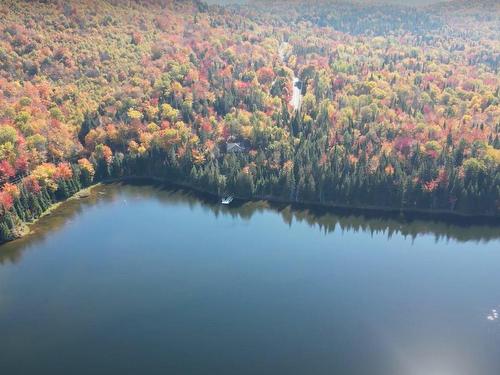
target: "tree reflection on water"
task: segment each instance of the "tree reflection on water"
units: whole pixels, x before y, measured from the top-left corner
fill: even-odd
[[[271,203],[266,201],[234,202],[229,206],[222,206],[216,198],[203,194],[163,184],[123,183],[96,186],[88,197],[81,199],[72,199],[62,204],[48,216],[44,217],[31,227],[31,233],[23,238],[0,246],[0,264],[20,261],[23,252],[33,248],[44,241],[46,237],[55,231],[61,230],[65,225],[70,223],[86,209],[97,204],[104,204],[122,199],[124,194],[130,199],[153,199],[169,205],[188,205],[191,209],[200,208],[218,217],[222,215],[228,215],[236,219],[249,220],[257,213],[268,212],[277,212],[286,224],[293,226],[295,222],[304,223],[323,232],[327,235],[336,231],[349,232],[367,232],[373,235],[385,234],[389,240],[394,234],[414,239],[422,235],[433,235],[436,241],[485,242],[500,239],[500,228],[495,225],[476,225],[460,224],[437,220],[426,220],[406,217],[371,215],[350,212],[346,210],[313,208]]]

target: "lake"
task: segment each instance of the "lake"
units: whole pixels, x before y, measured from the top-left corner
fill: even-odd
[[[237,203],[226,208],[207,198],[161,186],[112,185],[96,187],[89,198],[68,201],[33,227],[34,233],[20,240],[0,246],[0,374],[281,374],[488,375],[500,373],[500,322],[492,310],[500,310],[500,228],[483,226],[466,227],[434,222],[341,216],[272,206],[264,202]]]

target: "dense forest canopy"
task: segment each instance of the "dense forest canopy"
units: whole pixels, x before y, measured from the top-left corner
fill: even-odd
[[[142,0],[31,1],[5,0],[0,6],[0,240],[13,237],[18,223],[38,217],[53,201],[67,197],[85,185],[111,177],[150,175],[190,184],[215,193],[231,192],[243,197],[272,197],[285,200],[370,207],[441,210],[461,213],[498,215],[500,204],[500,32],[500,5],[494,1],[454,1],[422,7],[323,1],[261,1],[244,5],[212,5],[199,1]],[[295,75],[300,81],[302,100],[297,110],[290,103]]]

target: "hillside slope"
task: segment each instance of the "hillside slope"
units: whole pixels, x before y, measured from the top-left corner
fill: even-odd
[[[17,223],[35,218],[53,201],[65,198],[94,180],[138,174],[158,176],[189,183],[215,193],[232,192],[243,197],[264,196],[285,200],[400,209],[444,210],[457,213],[498,215],[500,203],[500,107],[498,9],[442,5],[417,10],[395,6],[334,4],[322,2],[313,7],[300,2],[221,7],[194,1],[140,1],[28,2],[9,0],[0,3],[0,176],[1,238],[11,238]],[[303,96],[301,109],[295,112],[290,103],[293,75],[300,77]],[[237,143],[243,152],[227,152],[227,145]],[[283,60],[278,51],[285,44]]]

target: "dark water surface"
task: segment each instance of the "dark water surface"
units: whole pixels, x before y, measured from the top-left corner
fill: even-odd
[[[494,318],[492,309],[500,310],[500,229],[483,227],[461,227],[429,222],[403,223],[391,220],[344,217],[269,207],[264,203],[250,203],[227,208],[186,194],[156,187],[111,185],[96,188],[90,198],[70,201],[35,226],[35,234],[0,247],[0,374],[269,374],[500,375],[500,320]]]

